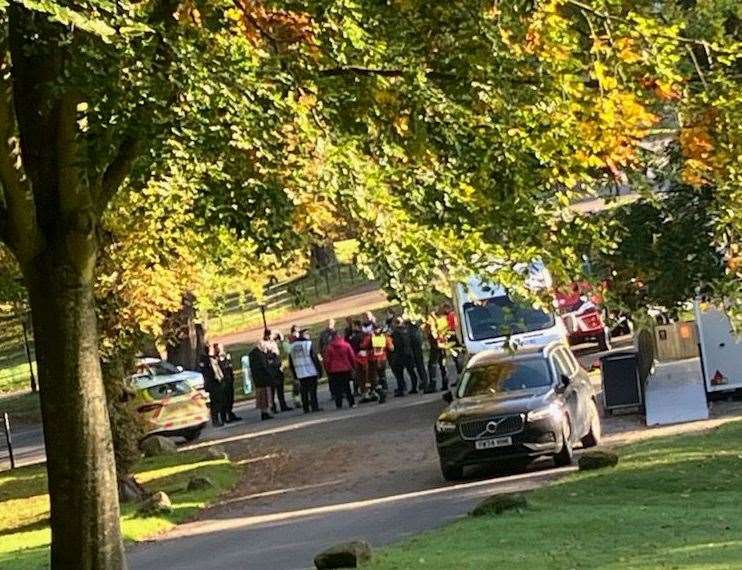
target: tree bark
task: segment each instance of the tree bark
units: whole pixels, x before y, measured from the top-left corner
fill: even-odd
[[[121,570],[127,567],[120,530],[117,481],[112,440],[98,350],[98,338],[91,278],[81,276],[65,253],[51,250],[41,255],[24,271],[30,296],[37,353],[51,511],[50,515],[52,536],[51,565],[52,569],[107,570]]]
[[[310,252],[310,264],[313,269],[324,269],[337,263],[337,259],[333,244],[331,243],[315,243],[311,245]]]
[[[166,335],[168,339],[166,348],[168,361],[189,370],[195,370],[201,353],[197,351],[199,346],[195,320],[196,316],[195,304],[195,296],[189,292],[183,296],[181,308],[178,312],[168,316],[165,322]]]

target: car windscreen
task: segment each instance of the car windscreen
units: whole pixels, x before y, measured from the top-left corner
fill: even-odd
[[[458,397],[467,397],[487,395],[494,395],[505,392],[513,392],[547,387],[552,384],[552,378],[546,360],[542,358],[522,359],[506,359],[490,364],[475,367],[465,371],[458,389]]]
[[[161,361],[151,365],[150,366],[152,370],[156,376],[170,375],[174,375],[180,372],[177,367],[165,361]]]
[[[470,339],[476,341],[522,333],[541,330],[552,327],[555,323],[553,314],[531,306],[522,302],[515,302],[508,297],[502,296],[465,304],[464,311],[468,326],[468,332]]]
[[[171,382],[150,387],[146,389],[149,395],[155,400],[162,400],[166,398],[179,396],[189,394],[193,389],[185,382],[180,382]]]

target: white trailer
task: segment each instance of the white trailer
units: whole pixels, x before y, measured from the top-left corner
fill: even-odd
[[[717,308],[696,301],[695,306],[696,321],[699,335],[700,354],[705,385],[707,393],[730,391],[742,389],[742,336],[736,335],[726,314]]]

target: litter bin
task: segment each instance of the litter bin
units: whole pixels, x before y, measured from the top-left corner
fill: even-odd
[[[608,413],[612,413],[617,410],[632,408],[639,408],[644,414],[644,383],[641,376],[639,352],[627,351],[605,355],[601,359],[603,401],[604,410]]]

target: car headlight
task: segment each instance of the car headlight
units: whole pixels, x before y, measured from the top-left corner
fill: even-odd
[[[553,403],[545,407],[529,412],[527,417],[529,421],[536,421],[550,418],[555,419],[561,418],[562,412],[562,408],[557,404]]]
[[[435,425],[436,431],[440,433],[450,433],[456,431],[456,425],[454,422],[442,420],[438,420]]]

